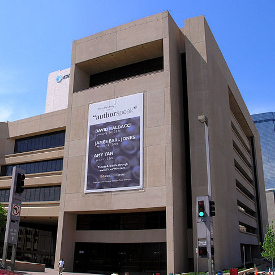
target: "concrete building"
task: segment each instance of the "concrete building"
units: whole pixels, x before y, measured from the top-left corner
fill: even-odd
[[[262,153],[264,176],[265,180],[266,196],[267,200],[268,218],[269,223],[271,226],[272,221],[275,222],[275,197],[274,193],[275,189],[275,146],[275,112],[268,112],[264,113],[256,114],[252,115],[252,118],[255,124],[260,135]]]
[[[70,68],[68,68],[68,69],[56,71],[49,74],[48,81],[48,85],[46,102],[45,113],[48,113],[63,109],[66,109],[68,106],[68,100],[69,84],[70,72]]]
[[[265,192],[259,135],[238,89],[206,21],[203,16],[187,19],[183,28],[178,28],[168,12],[155,15],[131,22],[73,42],[68,99],[67,108],[59,110],[49,108],[46,114],[18,121],[0,124],[0,164],[1,168],[0,187],[4,194],[8,191],[11,177],[9,172],[14,164],[26,168],[25,192],[27,201],[22,205],[21,222],[23,227],[35,229],[38,245],[21,251],[21,255],[39,255],[39,260],[56,262],[62,257],[66,261],[66,269],[85,272],[175,273],[196,270],[197,264],[197,226],[196,197],[208,195],[206,156],[205,129],[198,119],[201,114],[209,118],[209,145],[212,187],[212,197],[216,204],[216,215],[214,219],[214,233],[215,267],[219,269],[239,266],[260,256],[259,243],[262,239],[267,221]],[[44,254],[39,238],[40,230],[48,231],[43,236],[50,236],[55,253],[49,247]],[[199,258],[199,270],[207,270],[207,259]]]

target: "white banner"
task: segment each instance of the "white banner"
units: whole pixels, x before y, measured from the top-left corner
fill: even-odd
[[[86,175],[85,192],[113,191],[118,190],[138,189],[143,187],[143,98],[143,94],[135,94],[127,96],[96,103],[90,104],[89,108],[88,131],[86,170]]]

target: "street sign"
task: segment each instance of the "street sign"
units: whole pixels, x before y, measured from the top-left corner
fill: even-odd
[[[198,246],[207,246],[207,241],[205,240],[199,240],[198,242]]]
[[[20,216],[20,206],[17,204],[13,204],[12,211],[12,215],[17,217]]]
[[[11,222],[9,230],[8,239],[8,243],[11,244],[15,244],[16,246],[17,242],[18,235],[19,229],[19,223],[15,222]]]

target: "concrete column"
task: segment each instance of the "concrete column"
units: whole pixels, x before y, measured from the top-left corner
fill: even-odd
[[[58,265],[58,261],[62,258],[64,259],[65,263],[65,271],[69,271],[72,272],[73,270],[74,257],[75,241],[75,237],[76,225],[77,215],[72,213],[64,212],[62,213],[64,214],[59,216],[58,231],[55,259],[55,269],[57,269]]]

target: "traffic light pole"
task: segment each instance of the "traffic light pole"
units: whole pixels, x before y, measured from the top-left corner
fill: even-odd
[[[19,227],[21,207],[21,199],[24,188],[25,171],[15,166],[13,169],[9,201],[9,207],[7,217],[6,229],[4,243],[2,259],[2,263],[6,269],[6,264],[8,245],[12,245],[11,268],[11,270],[14,270],[15,261],[17,244]]]
[[[211,179],[210,160],[209,139],[208,122],[208,118],[204,115],[202,115],[198,117],[198,119],[203,125],[204,123],[205,144],[206,154],[207,174],[208,194],[208,200],[212,202],[212,186]],[[207,244],[208,258],[208,271],[210,275],[214,274],[214,255],[212,255],[212,245],[214,248],[213,227],[213,219],[210,215],[210,208],[208,213],[209,213],[208,217],[206,221],[207,234],[206,235]],[[208,206],[209,208],[209,203]]]

